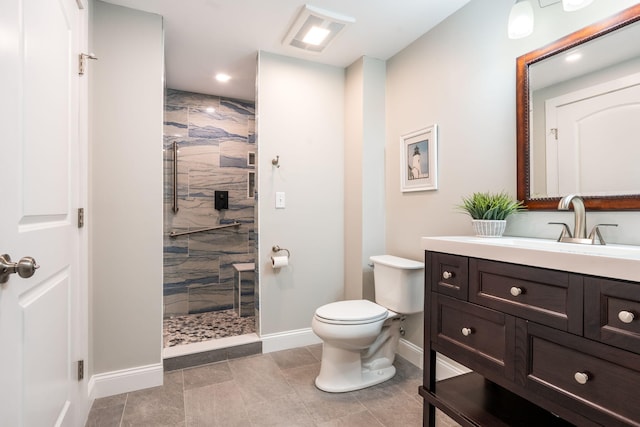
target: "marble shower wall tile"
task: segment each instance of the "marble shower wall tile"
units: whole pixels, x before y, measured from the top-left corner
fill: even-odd
[[[248,152],[253,151],[254,147],[249,145],[246,140],[241,142],[235,141],[225,141],[221,143],[220,150],[220,164],[221,168],[232,167],[243,169],[253,169],[253,166],[248,166]]]
[[[165,317],[228,308],[233,305],[234,278],[232,264],[254,262],[256,254],[257,233],[255,229],[256,197],[248,198],[248,171],[255,172],[255,165],[248,165],[248,153],[257,151],[255,144],[255,103],[220,98],[213,96],[167,89],[165,95],[164,132],[164,219],[164,279]],[[170,238],[169,234],[172,230],[183,231],[212,227],[239,221],[242,226]],[[177,181],[178,212],[173,212],[173,153],[171,149],[174,140],[178,145]],[[214,208],[214,191],[229,191],[229,209],[220,211]]]
[[[208,312],[225,310],[233,308],[233,284],[225,284],[221,283],[216,285],[191,287],[189,290],[189,314],[203,313]]]
[[[255,128],[255,118],[249,118],[248,121],[248,142],[251,143],[255,143],[256,141]]]
[[[187,136],[188,130],[188,109],[185,107],[173,105],[166,105],[164,113],[164,127],[163,131],[165,136],[170,137],[179,138]],[[164,142],[168,142],[167,137]]]
[[[195,137],[217,139],[233,140],[246,142],[248,135],[248,125],[247,117],[224,108],[217,109],[213,111],[199,107],[189,107],[189,137]]]
[[[221,98],[209,95],[190,92],[181,91],[169,88],[167,88],[165,92],[165,105],[179,106],[186,107],[194,106],[218,108],[220,104],[220,99]]]

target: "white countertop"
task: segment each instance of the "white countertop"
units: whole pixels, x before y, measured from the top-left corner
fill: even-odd
[[[443,236],[441,237],[422,237],[421,242],[422,249],[426,250],[486,259],[578,273],[640,282],[640,246],[620,245],[588,245],[569,243],[561,243],[554,240],[513,237],[489,238],[472,236]]]

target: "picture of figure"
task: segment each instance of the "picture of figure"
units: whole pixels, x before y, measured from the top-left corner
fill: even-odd
[[[407,150],[408,180],[413,180],[418,179],[429,178],[429,155],[428,151],[429,139],[413,143],[407,144]]]
[[[409,133],[402,135],[400,139],[401,144],[399,153],[400,157],[400,188],[402,192],[407,192],[437,190],[438,168],[437,162],[438,152],[438,146],[437,125],[434,125]]]

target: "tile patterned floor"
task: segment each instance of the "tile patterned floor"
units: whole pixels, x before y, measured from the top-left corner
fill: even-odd
[[[418,427],[422,425],[422,402],[417,392],[422,376],[422,371],[400,357],[396,359],[397,374],[393,379],[373,387],[352,392],[335,394],[322,392],[313,385],[320,366],[321,344],[305,347],[236,359],[165,373],[163,386],[95,400],[86,427],[163,426],[177,426],[184,427],[199,426],[252,427],[256,426],[327,427]],[[439,412],[437,427],[458,426]]]
[[[211,312],[179,316],[174,316],[164,319],[163,324],[163,339],[165,348],[183,344],[187,344],[232,336],[248,334],[255,332],[255,317],[239,317],[234,310],[222,310],[224,311]]]

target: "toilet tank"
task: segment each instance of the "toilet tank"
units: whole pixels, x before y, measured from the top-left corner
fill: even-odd
[[[370,257],[374,265],[374,278],[375,302],[384,307],[398,313],[409,314],[423,311],[424,297],[424,263],[389,255],[379,255]]]

